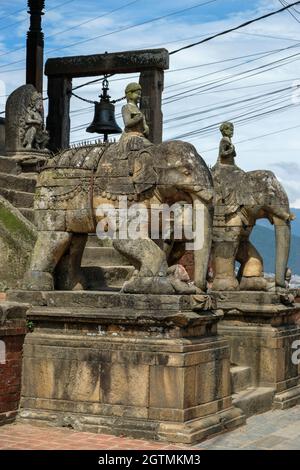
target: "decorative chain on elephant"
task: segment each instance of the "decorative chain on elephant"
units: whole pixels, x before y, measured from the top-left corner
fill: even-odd
[[[62,258],[67,255],[74,258],[73,281],[69,284],[83,289],[80,276],[80,264],[87,233],[94,233],[103,217],[98,208],[109,205],[114,209],[118,206],[121,197],[126,198],[130,210],[142,202],[150,213],[153,206],[163,205],[169,207],[175,204],[188,204],[192,209],[192,224],[197,220],[196,213],[201,207],[201,244],[194,249],[195,276],[193,284],[186,275],[185,270],[170,267],[170,263],[178,260],[185,251],[186,238],[176,239],[168,234],[168,240],[160,239],[153,239],[149,219],[146,236],[137,239],[119,237],[121,231],[119,227],[113,241],[114,248],[125,256],[135,268],[134,276],[123,285],[123,292],[169,294],[179,293],[196,294],[206,290],[206,277],[211,246],[213,183],[208,167],[192,145],[178,141],[140,147],[133,145],[135,141],[130,139],[130,148],[125,157],[122,148],[124,141],[119,144],[92,145],[66,150],[49,160],[38,179],[35,201],[35,216],[38,229],[38,237],[32,256],[30,268],[25,277],[25,287],[34,290],[50,290],[55,288],[55,272]]]

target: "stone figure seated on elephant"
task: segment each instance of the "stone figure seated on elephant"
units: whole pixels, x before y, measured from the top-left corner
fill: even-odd
[[[68,273],[68,289],[82,288],[79,269],[87,235],[96,231],[97,225],[102,219],[97,209],[104,204],[117,205],[120,197],[126,197],[129,205],[141,202],[149,208],[154,204],[163,203],[170,205],[179,201],[201,206],[202,210],[205,236],[202,245],[194,251],[195,267],[195,286],[190,286],[183,280],[174,282],[174,270],[168,275],[167,250],[151,239],[150,232],[145,239],[113,239],[113,246],[135,266],[136,271],[133,277],[123,285],[123,292],[162,293],[194,293],[206,289],[206,275],[211,246],[213,186],[211,175],[208,168],[193,146],[185,142],[175,141],[150,146],[141,150],[137,158],[131,163],[128,158],[119,158],[118,144],[92,145],[66,150],[49,160],[38,179],[35,200],[35,216],[38,229],[38,237],[32,256],[30,268],[25,277],[25,287],[34,290],[51,290],[55,288],[55,275],[62,261]],[[143,159],[147,161],[146,169],[151,167],[148,179],[144,176]]]
[[[263,274],[263,259],[256,249],[249,240],[253,227],[258,219],[265,218],[275,225],[276,243],[275,285],[282,288],[286,287],[285,278],[290,247],[290,221],[294,219],[290,211],[288,197],[273,173],[269,171],[255,171],[245,172],[235,165],[234,158],[228,160],[227,153],[234,152],[234,157],[236,156],[235,150],[231,143],[231,138],[233,134],[233,124],[224,122],[221,127],[223,137],[221,141],[219,158],[217,163],[212,170],[215,191],[214,204],[213,240],[212,251],[212,267],[214,275],[212,290],[266,290],[272,287],[267,282]],[[239,275],[235,274],[235,261],[240,263]],[[230,150],[223,156],[226,144]]]

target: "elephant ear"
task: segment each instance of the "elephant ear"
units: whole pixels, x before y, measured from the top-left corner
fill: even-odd
[[[134,160],[133,169],[133,175],[132,180],[137,194],[140,194],[153,187],[157,184],[158,180],[158,176],[154,168],[154,163],[152,154],[149,151],[145,150],[139,153]]]
[[[236,188],[237,201],[240,206],[255,206],[257,203],[257,195],[260,190],[255,179],[250,176],[249,178],[249,173],[244,173],[244,174]]]
[[[254,171],[246,172],[242,185],[240,189],[240,193],[244,200],[244,205],[253,206],[258,204],[260,205],[266,202],[269,198],[273,198],[277,191],[277,182],[275,177],[273,173],[269,171],[259,170]]]
[[[215,191],[215,215],[218,217],[222,217],[231,216],[237,212],[243,205],[244,198],[243,191],[244,184],[243,183],[245,172],[236,166],[234,165],[226,165],[216,164],[212,171]]]

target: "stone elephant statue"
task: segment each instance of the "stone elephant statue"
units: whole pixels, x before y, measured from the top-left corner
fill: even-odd
[[[103,221],[103,212],[99,213],[99,208],[106,204],[116,208],[121,196],[127,198],[129,207],[142,203],[150,211],[151,206],[163,203],[171,205],[179,201],[190,203],[192,208],[201,207],[204,235],[202,245],[194,251],[195,271],[194,286],[179,281],[170,281],[167,251],[163,243],[152,240],[150,232],[142,239],[122,239],[116,236],[112,245],[135,266],[136,270],[132,278],[124,284],[123,291],[129,293],[194,293],[206,290],[206,278],[212,238],[213,192],[213,183],[209,169],[192,145],[179,141],[170,141],[125,154],[118,150],[118,144],[103,144],[82,146],[65,150],[49,160],[39,175],[35,198],[35,217],[38,230],[38,236],[32,255],[30,267],[24,278],[24,287],[33,290],[51,290],[56,287],[55,278],[57,270],[63,261],[69,289],[81,289],[80,266],[83,251],[88,233],[94,233]],[[121,231],[118,225],[117,234]]]
[[[275,225],[276,242],[275,287],[286,288],[285,279],[290,247],[290,222],[294,217],[290,212],[288,197],[285,191],[273,173],[269,171],[258,171],[244,172],[236,166],[217,163],[212,170],[215,190],[212,255],[212,267],[214,275],[212,290],[267,290],[273,287],[263,277],[263,259],[249,240],[253,227],[258,219],[265,218]],[[240,268],[237,277],[235,273],[235,261],[240,262]]]

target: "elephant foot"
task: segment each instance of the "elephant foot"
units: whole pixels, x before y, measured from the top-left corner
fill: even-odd
[[[38,291],[50,291],[54,290],[54,284],[53,277],[50,273],[46,272],[36,271],[28,271],[25,275],[23,281],[23,288],[27,290]]]
[[[268,284],[267,280],[262,277],[242,277],[240,283],[240,290],[243,291],[267,291],[268,289]]]
[[[74,291],[80,291],[85,290],[85,282],[82,282],[78,281],[74,286],[72,289]]]
[[[168,268],[167,274],[170,281],[177,294],[184,294],[189,295],[200,294],[203,292],[195,286],[192,282],[185,268],[182,265],[178,264],[172,266]]]
[[[166,295],[175,294],[175,290],[170,280],[166,277],[155,276],[147,277],[136,276],[125,282],[121,290],[122,293],[141,294],[151,294]]]
[[[273,292],[277,294],[281,294],[285,295],[285,294],[289,293],[289,288],[287,287],[284,288],[279,286],[276,286],[275,282],[269,282],[267,286],[267,291],[269,292]]]
[[[69,291],[67,290],[74,291],[78,291],[85,290],[87,286],[86,285],[86,280],[83,274],[79,272],[78,271],[75,275],[74,273],[70,273],[66,272],[58,272],[56,276],[55,289],[60,290]]]
[[[204,293],[191,282],[187,283],[179,280],[177,279],[172,279],[171,277],[170,281],[174,289],[176,294],[189,295],[201,294]]]
[[[215,278],[213,282],[211,290],[214,291],[236,291],[240,289],[239,283],[235,277],[225,277],[223,278]]]

